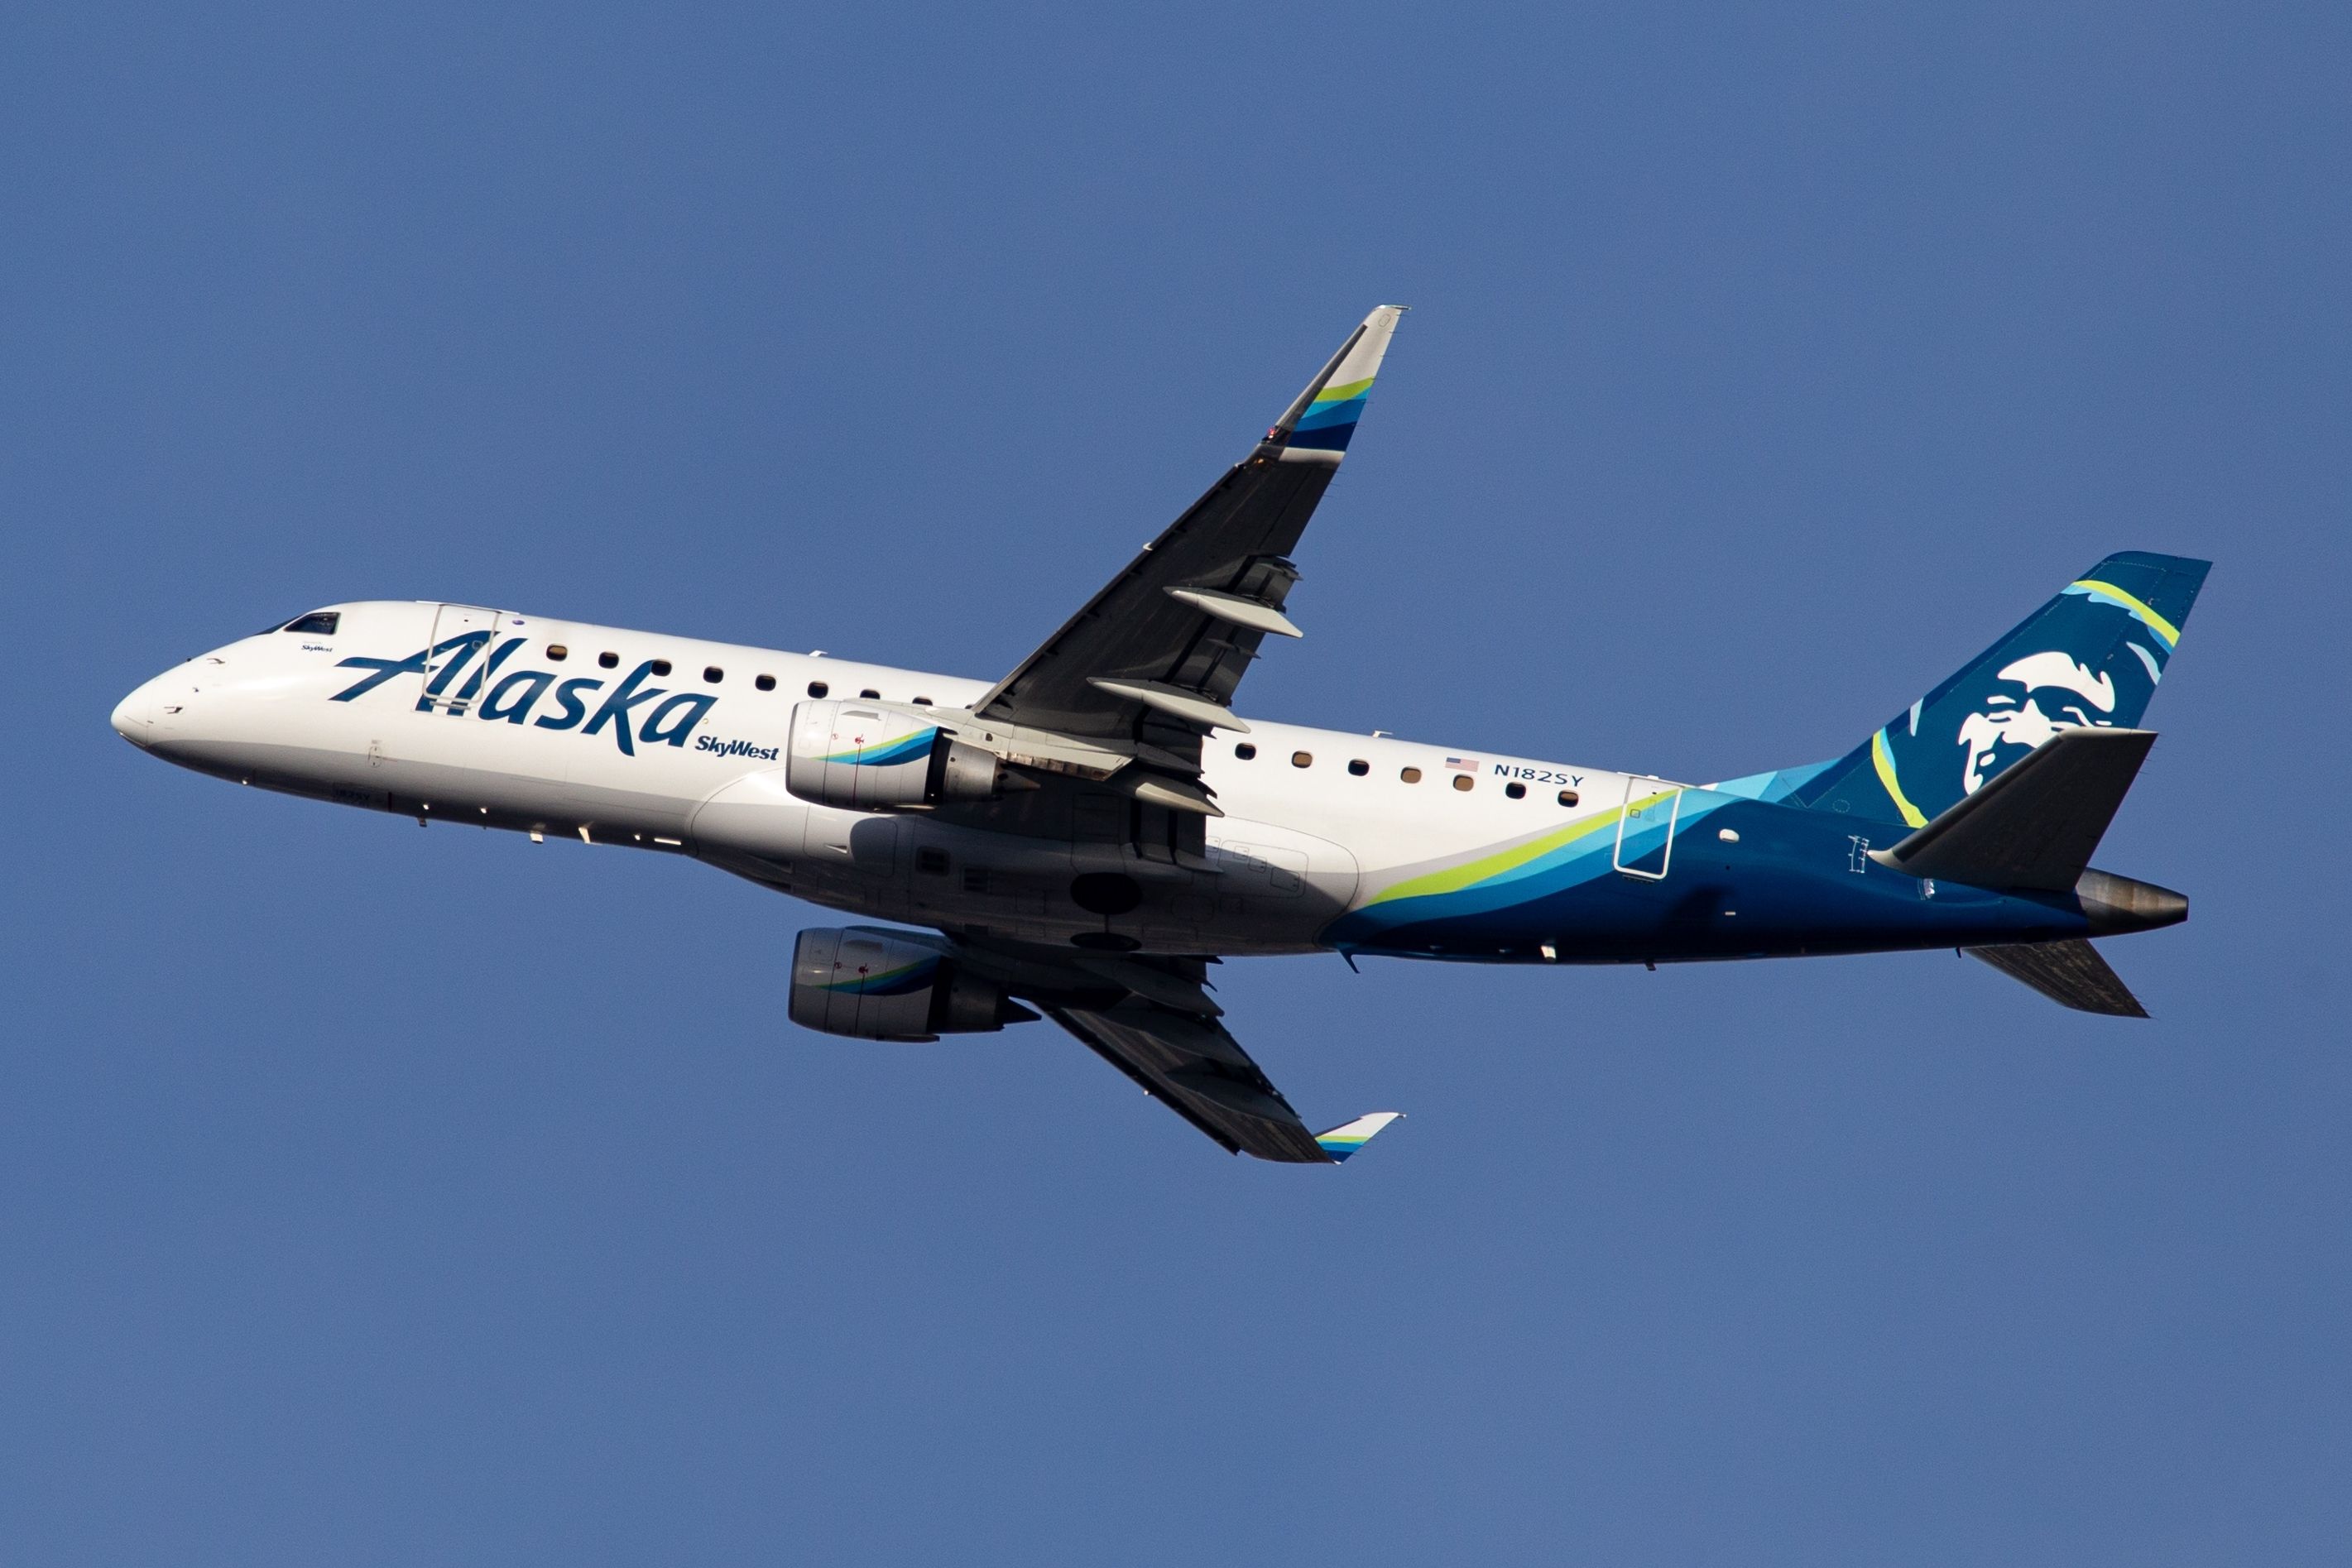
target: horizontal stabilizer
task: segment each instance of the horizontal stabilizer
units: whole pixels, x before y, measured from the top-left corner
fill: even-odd
[[[2101,1015],[2138,1018],[2149,1016],[2126,984],[2088,941],[2077,939],[2039,944],[2010,945],[1967,949],[1970,955],[2070,1009]]]
[[[1344,1161],[1359,1151],[1389,1124],[1402,1117],[1402,1113],[1382,1112],[1370,1113],[1316,1135],[1316,1142],[1334,1163]]]
[[[1989,888],[2068,892],[2075,887],[2157,737],[2152,731],[2081,727],[2063,730],[1889,850],[1871,852],[1874,861],[1915,876],[1943,879]]]

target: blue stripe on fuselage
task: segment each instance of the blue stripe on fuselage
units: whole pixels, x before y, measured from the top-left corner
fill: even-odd
[[[1352,952],[1464,959],[1536,958],[1540,945],[1551,945],[1561,961],[1669,961],[1963,946],[2083,936],[2088,925],[2071,894],[2011,895],[1949,883],[1929,883],[1868,861],[1867,851],[1890,847],[1906,835],[1900,827],[1695,789],[1686,791],[1666,879],[1653,883],[1619,874],[1612,866],[1613,832],[1595,833],[1589,846],[1541,870],[1446,894],[1372,904],[1345,915],[1324,933],[1325,943]],[[1622,858],[1634,864],[1658,846],[1663,829],[1628,833]]]

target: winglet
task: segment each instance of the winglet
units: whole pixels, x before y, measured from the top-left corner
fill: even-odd
[[[1268,433],[1265,444],[1281,449],[1285,459],[1337,463],[1347,449],[1404,307],[1381,305],[1370,313]]]
[[[1343,1162],[1360,1150],[1384,1128],[1402,1116],[1400,1113],[1380,1112],[1367,1114],[1316,1135],[1316,1143],[1334,1163]]]

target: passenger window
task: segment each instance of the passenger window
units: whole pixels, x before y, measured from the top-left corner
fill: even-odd
[[[932,699],[927,696],[918,695],[911,699],[913,706],[933,706]]]
[[[772,691],[776,685],[775,677],[771,674],[762,674],[755,678],[755,688],[762,692]]]
[[[546,657],[551,662],[564,662],[568,656],[568,646],[559,643],[551,643],[547,645],[545,652]]]
[[[829,686],[827,683],[821,681],[813,681],[806,687],[807,696],[821,699],[828,695]]]
[[[1466,792],[1474,789],[1475,779],[1469,774],[1455,774],[1453,779],[1453,786],[1456,790]]]
[[[1293,767],[1300,768],[1307,768],[1312,765],[1313,758],[1311,753],[1303,750],[1294,752],[1291,760]]]
[[[1507,798],[1513,800],[1524,799],[1527,793],[1525,784],[1514,781],[1507,784],[1505,791]]]
[[[598,653],[598,663],[601,667],[609,669],[615,667],[618,662],[618,655],[615,652],[607,651]]]
[[[650,666],[651,673],[657,676],[667,676],[671,672],[672,666],[669,661],[663,659],[657,659],[651,662]]]
[[[1254,759],[1258,753],[1254,744],[1244,742],[1237,744],[1234,747],[1234,756],[1241,760]]]
[[[1401,769],[1400,778],[1402,782],[1409,784],[1414,784],[1421,781],[1423,775],[1422,770],[1416,767],[1408,766]]]
[[[880,700],[880,695],[878,690],[871,688],[862,689],[859,695],[862,699],[870,700]]]
[[[282,630],[290,632],[333,636],[337,631],[340,618],[339,612],[326,612],[308,614],[286,625]]]
[[[1360,758],[1350,760],[1348,764],[1348,771],[1351,776],[1361,777],[1368,775],[1370,768],[1369,761]]]
[[[707,683],[718,684],[723,681],[723,669],[717,666],[709,666],[703,671],[703,678]]]
[[[1559,792],[1558,800],[1559,805],[1565,808],[1575,808],[1579,803],[1579,793],[1573,789],[1563,789]]]

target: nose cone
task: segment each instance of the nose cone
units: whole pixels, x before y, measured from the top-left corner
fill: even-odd
[[[184,698],[173,696],[168,688],[173,685],[171,675],[161,675],[142,684],[125,696],[111,712],[110,722],[118,734],[143,748],[152,747],[176,727],[174,721]],[[187,683],[181,680],[177,685],[184,690]]]
[[[135,689],[119,703],[111,713],[110,722],[117,733],[135,744],[143,744],[152,736],[154,706],[149,683]]]

